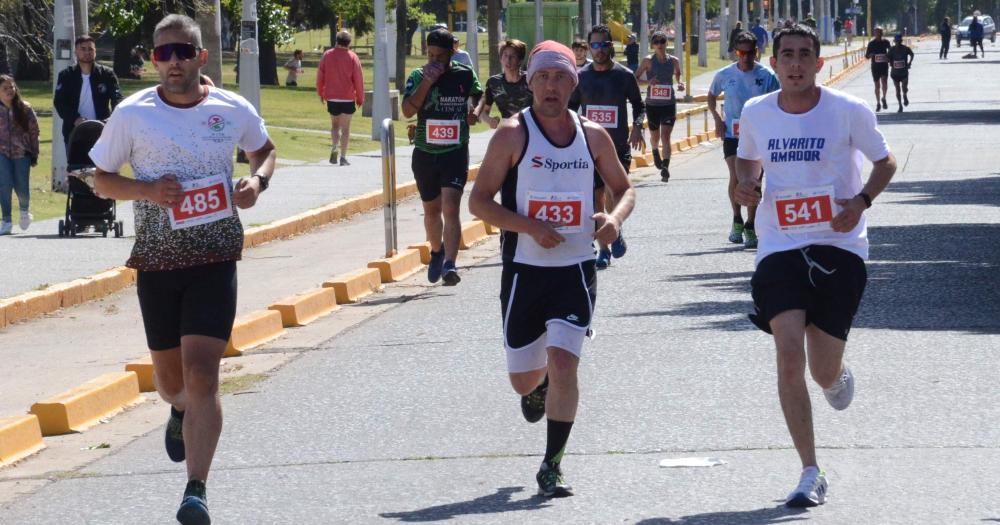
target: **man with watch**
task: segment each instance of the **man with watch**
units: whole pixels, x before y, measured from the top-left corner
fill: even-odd
[[[885,188],[896,171],[896,162],[877,126],[876,114],[859,98],[816,84],[816,74],[823,69],[819,38],[811,28],[799,25],[777,32],[770,65],[777,73],[781,90],[749,100],[740,117],[741,134],[737,153],[737,200],[744,205],[757,205],[758,253],[751,283],[755,312],[749,318],[760,329],[773,335],[777,356],[778,393],[785,420],[803,467],[798,484],[785,501],[789,507],[811,507],[825,502],[829,483],[817,462],[809,394],[805,378],[806,366],[834,410],[845,410],[854,398],[854,376],[842,360],[847,338],[866,284],[868,245],[865,211]],[[874,164],[867,182],[861,180],[862,154]],[[767,172],[762,192],[757,178],[762,168]]]
[[[643,128],[645,121],[645,107],[638,83],[632,71],[613,60],[614,54],[613,40],[608,26],[598,25],[592,28],[588,35],[588,43],[593,61],[579,69],[579,82],[569,101],[569,109],[576,111],[585,118],[603,127],[610,134],[622,165],[628,173],[631,162],[631,149],[644,145]],[[608,246],[598,239],[599,249],[596,263],[597,269],[605,269],[610,265],[611,257],[622,258],[628,248],[620,231],[618,238]],[[595,173],[595,191],[596,211],[600,213],[610,212],[618,204],[606,190],[602,178]],[[627,104],[631,105],[632,113],[631,126],[629,122]]]
[[[252,208],[275,168],[275,150],[260,116],[249,102],[235,93],[200,84],[200,70],[208,60],[198,24],[186,16],[173,14],[163,19],[155,28],[152,62],[160,76],[160,84],[140,91],[124,100],[112,115],[90,155],[97,168],[96,191],[110,198],[135,200],[136,240],[126,265],[137,270],[137,292],[148,345],[151,351],[156,387],[161,397],[171,405],[165,440],[168,456],[175,462],[187,461],[187,485],[176,518],[183,524],[210,524],[205,485],[223,424],[219,396],[219,364],[231,334],[236,310],[236,261],[241,258],[244,231],[235,208]],[[233,182],[233,151],[237,146],[246,151],[253,175]],[[117,174],[124,163],[131,164],[135,180]]]

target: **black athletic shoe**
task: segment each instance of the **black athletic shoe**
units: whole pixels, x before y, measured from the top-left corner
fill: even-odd
[[[657,169],[663,169],[663,165],[659,150],[654,148],[652,155],[654,160],[654,164]]]
[[[431,283],[435,283],[439,281],[441,277],[445,254],[443,247],[437,252],[432,251],[430,261],[428,264],[427,275],[428,281]]]
[[[445,261],[442,270],[443,271],[442,276],[444,286],[456,286],[461,280],[454,262],[452,261]]]
[[[539,486],[538,495],[550,498],[567,497],[573,495],[572,488],[564,479],[559,466],[550,467],[546,462],[543,462],[540,469],[536,475],[536,480]]]
[[[339,163],[340,166],[348,166],[351,164],[346,160],[346,155],[342,155],[340,158]]]
[[[534,423],[540,420],[545,414],[545,401],[548,384],[547,375],[542,383],[534,390],[527,395],[521,397],[521,407],[522,413],[526,421],[530,423]]]
[[[182,430],[183,426],[183,413],[177,411],[171,406],[171,411],[166,428],[165,435],[165,448],[170,459],[174,462],[183,462],[186,456]]]
[[[888,109],[888,105],[885,97],[883,97],[881,101],[882,106],[884,109]]]
[[[903,111],[903,106],[901,105],[899,105],[897,112],[898,113],[904,112]]]
[[[876,110],[874,111],[878,112],[882,109],[880,101],[877,98]]]
[[[664,168],[662,168],[660,172],[661,174],[661,181],[664,182],[668,182],[670,178],[670,174],[668,169]]]
[[[205,483],[197,480],[192,480],[188,482],[182,502],[176,514],[176,519],[183,525],[211,525],[211,520],[207,505],[207,500]]]
[[[903,102],[904,106],[908,106],[909,105],[908,94],[904,92],[903,97]]]
[[[620,229],[617,239],[613,242],[611,246],[611,250],[613,257],[618,258],[623,258],[627,251],[627,244],[623,236],[623,234]]]

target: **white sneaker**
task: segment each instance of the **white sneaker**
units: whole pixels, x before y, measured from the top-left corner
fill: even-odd
[[[20,216],[19,226],[22,231],[26,231],[30,225],[33,219],[33,215],[29,212],[22,212]]]
[[[4,221],[0,226],[0,235],[7,235],[11,234],[12,230],[12,224],[13,223]]]
[[[854,394],[854,377],[850,370],[845,363],[840,379],[831,387],[823,390],[824,395],[829,404],[836,410],[844,410],[851,404]]]
[[[813,466],[803,469],[798,486],[787,496],[785,504],[789,507],[814,507],[825,503],[828,489],[828,483],[825,477],[825,472],[818,469],[818,467]]]

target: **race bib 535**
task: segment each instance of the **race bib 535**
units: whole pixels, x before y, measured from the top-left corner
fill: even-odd
[[[590,120],[606,128],[616,128],[618,124],[618,106],[592,105],[587,105],[586,110],[585,117]]]

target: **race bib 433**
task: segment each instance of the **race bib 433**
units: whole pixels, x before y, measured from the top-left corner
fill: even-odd
[[[222,175],[215,175],[182,183],[183,196],[179,205],[168,210],[171,228],[176,230],[209,223],[230,217],[233,213],[227,185]]]
[[[775,203],[779,229],[788,232],[794,232],[827,231],[831,229],[830,222],[833,217],[834,208],[833,203],[833,185],[813,188],[781,191],[775,193]]]
[[[538,220],[553,223],[555,230],[561,233],[582,233],[583,194],[575,192],[528,192],[528,216]]]
[[[426,140],[428,144],[441,145],[456,145],[460,143],[460,121],[456,120],[434,120],[430,119],[426,121]]]
[[[585,118],[606,128],[617,128],[618,124],[618,106],[592,105],[588,105],[586,108]]]

